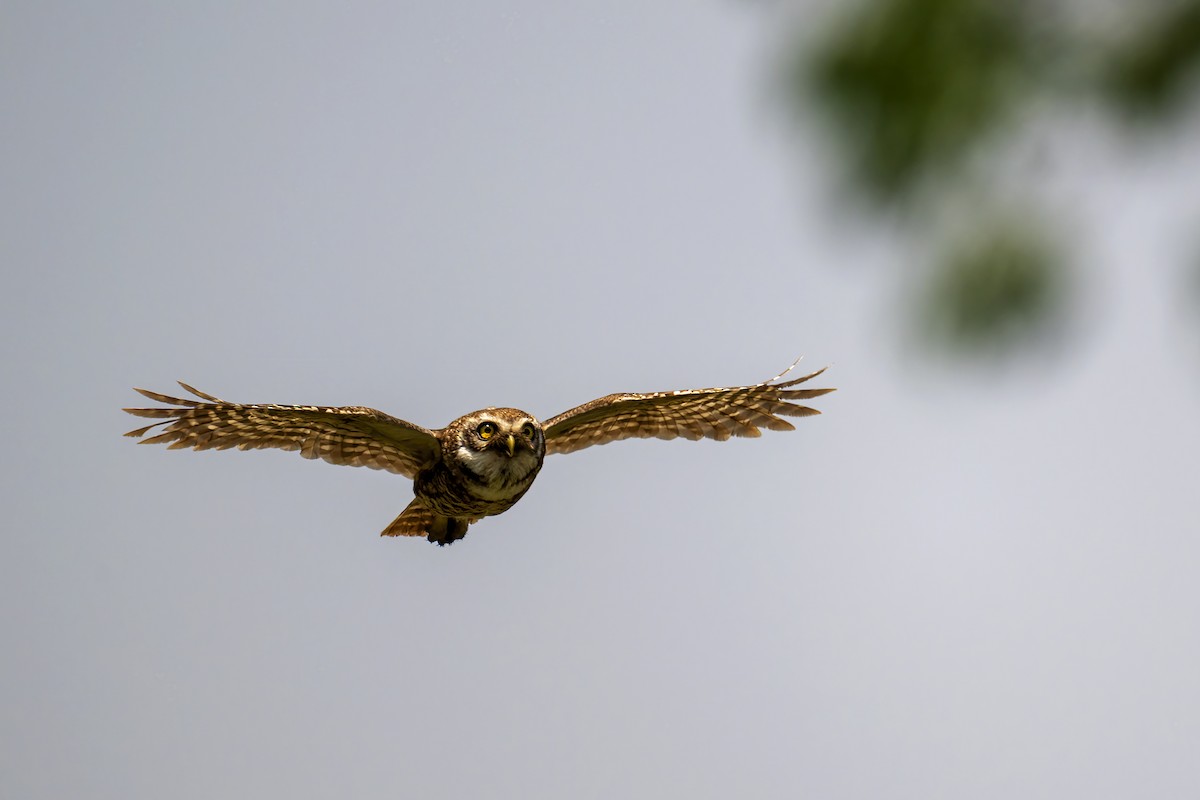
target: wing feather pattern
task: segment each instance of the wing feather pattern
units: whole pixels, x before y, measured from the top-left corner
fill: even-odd
[[[174,397],[142,389],[134,390],[154,401],[171,406],[167,408],[124,408],[131,415],[160,420],[124,435],[141,438],[141,444],[166,444],[169,449],[190,448],[196,450],[236,448],[240,450],[271,448],[300,452],[304,458],[325,460],[330,463],[384,470],[414,478],[418,470],[431,465],[440,457],[440,443],[435,432],[367,407],[327,407],[229,403],[179,382],[184,389],[202,400]],[[160,426],[165,426],[154,435],[147,435]]]
[[[759,437],[763,428],[780,431],[791,430],[795,427],[782,417],[801,417],[820,414],[816,409],[794,402],[814,398],[832,392],[833,388],[809,389],[793,388],[823,373],[823,369],[790,381],[777,382],[793,369],[794,365],[774,378],[753,386],[685,390],[639,394],[611,394],[569,410],[546,421],[544,427],[547,454],[573,452],[587,447],[630,438],[689,439],[709,438],[723,441],[733,437]]]

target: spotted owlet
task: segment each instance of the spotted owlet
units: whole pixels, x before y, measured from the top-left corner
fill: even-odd
[[[461,416],[441,430],[430,430],[366,407],[329,407],[230,403],[179,383],[199,400],[177,398],[137,388],[141,395],[172,407],[123,409],[130,414],[163,420],[127,433],[144,444],[161,443],[172,449],[297,449],[305,458],[390,471],[413,479],[415,498],[382,533],[387,536],[424,536],[442,546],[464,537],[470,524],[508,510],[529,490],[547,454],[566,453],[627,438],[698,439],[760,436],[760,428],[791,431],[794,427],[780,416],[804,417],[820,413],[815,409],[791,402],[819,397],[834,389],[794,389],[825,370],[780,383],[790,370],[755,386],[607,395],[543,421],[515,408],[487,408]],[[153,436],[146,435],[160,425],[166,426]]]

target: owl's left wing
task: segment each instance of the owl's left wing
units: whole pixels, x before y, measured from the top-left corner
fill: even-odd
[[[168,443],[169,449],[190,448],[195,450],[236,448],[240,450],[269,448],[298,451],[307,459],[319,458],[333,464],[368,467],[414,477],[419,470],[436,462],[441,453],[441,445],[434,432],[371,408],[359,407],[331,407],[230,403],[201,392],[181,382],[180,386],[202,400],[177,398],[142,389],[135,390],[149,399],[174,406],[165,408],[125,408],[129,414],[162,420],[124,435],[141,438],[160,425],[164,426],[160,432],[140,440],[142,444]]]
[[[564,412],[543,423],[547,454],[572,452],[587,447],[629,438],[690,439],[709,438],[724,441],[732,436],[757,437],[761,435],[760,427],[781,431],[795,428],[780,416],[802,417],[820,414],[816,409],[792,402],[816,397],[832,392],[833,388],[813,389],[791,388],[820,375],[824,369],[787,382],[778,382],[790,369],[778,376],[755,386],[685,390],[640,394],[611,394]]]

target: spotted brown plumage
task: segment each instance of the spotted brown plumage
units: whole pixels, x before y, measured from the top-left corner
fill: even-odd
[[[823,373],[823,369],[790,381],[779,382],[794,366],[777,377],[752,386],[607,395],[541,422],[517,408],[486,408],[460,417],[441,430],[427,429],[370,408],[230,403],[179,382],[182,387],[200,400],[173,397],[137,388],[137,392],[168,407],[123,409],[132,415],[161,420],[125,434],[147,444],[164,443],[171,449],[278,449],[299,451],[305,458],[390,471],[413,479],[415,498],[382,534],[392,536],[425,535],[432,543],[447,544],[464,537],[470,524],[508,510],[529,490],[547,454],[566,453],[627,438],[724,439],[761,436],[761,429],[792,430],[794,426],[782,417],[803,417],[821,413],[796,401],[815,398],[835,390],[793,388]]]
[[[587,447],[630,438],[689,439],[709,438],[721,441],[734,437],[761,437],[760,426],[775,431],[793,430],[794,426],[779,416],[803,417],[821,413],[810,407],[795,404],[791,401],[811,399],[829,393],[834,389],[790,389],[821,374],[823,369],[788,382],[775,383],[788,372],[754,386],[684,390],[639,394],[612,394],[571,409],[544,422],[548,453],[568,453]]]

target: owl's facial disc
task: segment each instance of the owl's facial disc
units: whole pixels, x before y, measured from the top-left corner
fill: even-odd
[[[457,463],[476,479],[470,485],[470,491],[477,496],[492,500],[510,499],[515,493],[523,492],[540,468],[544,445],[541,432],[535,420],[522,412],[506,409],[489,409],[474,416],[469,425],[461,429],[459,443],[455,452]]]

